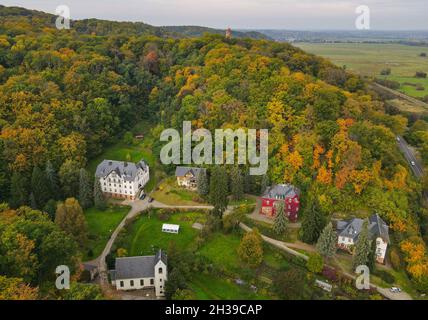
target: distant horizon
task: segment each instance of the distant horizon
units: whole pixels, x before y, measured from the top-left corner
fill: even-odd
[[[391,0],[386,3],[382,0],[328,0],[238,0],[231,2],[227,0],[126,0],[119,4],[112,0],[73,0],[68,4],[62,0],[40,0],[36,2],[27,0],[2,0],[2,5],[9,7],[13,6],[55,14],[55,10],[58,5],[66,5],[70,7],[72,20],[97,19],[121,22],[139,22],[159,27],[176,26],[197,26],[217,29],[256,30],[299,31],[326,32],[330,31],[391,32],[423,32],[428,31],[426,20],[428,11],[423,0]],[[355,9],[362,4],[368,5],[371,11],[371,29],[362,31],[354,28],[356,17]]]

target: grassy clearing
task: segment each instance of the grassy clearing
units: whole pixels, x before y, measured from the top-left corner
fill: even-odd
[[[193,223],[198,222],[203,223],[205,220],[205,214],[196,212],[178,213],[171,215],[167,221],[161,221],[158,217],[155,211],[148,215],[146,214],[139,217],[131,226],[125,241],[125,246],[130,256],[149,255],[161,248],[162,249],[166,250],[171,242],[174,242],[178,249],[184,249],[191,246],[199,232],[199,230],[192,228]],[[180,230],[178,234],[171,234],[162,232],[162,225],[165,223],[176,224],[180,225]]]
[[[350,43],[319,44],[307,43],[296,44],[304,50],[327,58],[337,65],[340,66],[346,65],[348,69],[365,76],[374,77],[381,77],[380,73],[383,69],[390,68],[392,72],[386,79],[398,81],[402,86],[399,91],[414,97],[423,97],[428,95],[428,79],[418,79],[413,76],[418,71],[428,72],[428,58],[418,56],[423,52],[428,53],[428,47],[416,46],[410,46],[398,44],[372,44]],[[414,86],[402,85],[407,82],[416,84],[420,84],[426,89],[422,91],[416,90]]]
[[[175,177],[169,177],[161,182],[158,187],[157,190],[152,193],[153,198],[162,203],[169,205],[189,205],[193,206],[204,205],[208,205],[202,201],[197,193],[180,187],[177,185]],[[199,199],[201,202],[194,201]]]
[[[258,199],[254,196],[248,195],[244,195],[244,197],[240,200],[236,200],[230,199],[229,201],[229,205],[237,206],[238,205],[255,204],[256,204],[256,199]]]
[[[92,250],[93,254],[92,256],[88,256],[88,252],[85,253],[84,261],[93,259],[99,256],[104,248],[112,233],[129,211],[131,207],[125,206],[111,206],[104,211],[101,211],[95,208],[86,209],[84,213],[88,226],[89,236],[88,250]]]

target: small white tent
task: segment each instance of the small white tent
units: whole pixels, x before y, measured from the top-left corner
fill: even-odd
[[[169,233],[173,233],[177,234],[179,231],[180,226],[179,225],[167,224],[163,224],[162,228],[162,232]]]

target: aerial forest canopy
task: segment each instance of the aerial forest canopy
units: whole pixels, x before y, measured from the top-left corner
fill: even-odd
[[[427,232],[419,222],[426,214],[420,204],[421,186],[412,176],[396,144],[396,136],[406,131],[407,119],[400,115],[387,115],[384,105],[360,78],[322,58],[306,53],[290,44],[242,37],[227,39],[223,35],[205,34],[195,38],[189,30],[180,35],[181,28],[159,28],[146,25],[95,20],[73,21],[71,30],[56,30],[54,16],[21,9],[0,7],[0,200],[15,208],[34,205],[33,195],[40,202],[37,209],[42,210],[49,199],[38,199],[37,183],[30,183],[35,171],[42,170],[57,175],[57,183],[63,186],[62,195],[52,194],[51,199],[74,196],[78,191],[73,186],[73,176],[108,145],[144,118],[153,124],[152,132],[157,135],[165,128],[180,128],[183,121],[192,121],[193,128],[242,128],[269,129],[269,180],[275,183],[293,183],[301,188],[303,216],[310,210],[316,210],[326,216],[354,213],[366,217],[376,212],[390,225],[399,248],[407,264],[407,271],[421,290],[428,290],[428,262],[423,236]],[[0,234],[7,221],[0,218]]]

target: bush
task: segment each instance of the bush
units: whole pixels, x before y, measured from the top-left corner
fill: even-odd
[[[397,250],[395,248],[390,251],[390,260],[391,264],[395,271],[396,270],[400,270],[402,265],[401,263],[401,259],[399,254]]]
[[[333,282],[337,282],[338,280],[338,276],[337,271],[333,268],[326,266],[324,266],[322,273],[323,276],[329,280]]]
[[[162,221],[168,221],[170,217],[168,213],[169,212],[165,212],[167,211],[161,209],[161,211],[160,209],[157,215],[159,220]]]
[[[427,78],[427,73],[421,71],[417,71],[419,72],[416,72],[415,77],[418,78]]]
[[[309,255],[309,258],[306,264],[307,269],[311,272],[315,273],[319,273],[323,270],[323,266],[324,264],[323,259],[321,255],[317,253],[314,253]]]
[[[391,70],[390,68],[386,68],[386,69],[381,70],[380,75],[387,76],[385,75],[389,75],[391,74]]]
[[[395,282],[395,278],[391,274],[387,272],[382,270],[379,270],[373,273],[375,274],[373,275],[377,276],[387,283],[389,284],[393,284]]]

